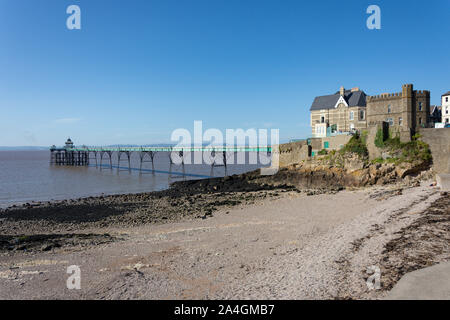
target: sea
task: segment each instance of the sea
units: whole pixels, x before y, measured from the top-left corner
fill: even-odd
[[[158,152],[154,158],[154,168],[150,162],[144,162],[141,171],[139,156],[136,152],[131,154],[131,172],[128,168],[128,162],[123,160],[123,155],[119,166],[117,154],[113,154],[112,160],[113,168],[109,167],[109,158],[103,158],[103,165],[100,166],[99,155],[97,164],[91,158],[89,166],[62,166],[50,164],[50,151],[44,150],[37,151],[0,151],[0,208],[4,208],[14,205],[18,205],[35,201],[47,201],[69,199],[74,199],[91,196],[147,192],[156,191],[166,189],[175,181],[196,179],[202,179],[210,177],[223,177],[226,169],[222,166],[216,166],[212,168],[207,164],[186,164],[184,168],[178,164],[170,167],[169,152]],[[227,175],[240,174],[260,168],[261,164],[228,164],[227,169]],[[246,155],[246,163],[252,155]]]

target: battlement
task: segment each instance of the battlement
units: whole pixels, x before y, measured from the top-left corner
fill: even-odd
[[[396,92],[398,93],[388,93],[377,95],[371,96],[367,96],[367,102],[371,102],[387,100],[398,99],[402,97],[402,93],[400,92]]]
[[[415,91],[416,98],[418,96],[422,96],[426,97],[430,95],[430,91],[426,90],[419,90]]]
[[[407,84],[402,86],[403,89],[405,89],[404,92],[388,93],[378,94],[380,95],[367,96],[366,101],[367,102],[383,101],[397,99],[401,98],[405,96],[405,97],[408,96],[403,94],[408,92],[408,90],[406,89],[412,88],[412,85]],[[413,92],[416,97],[429,97],[430,95],[430,91],[428,90],[415,90]]]

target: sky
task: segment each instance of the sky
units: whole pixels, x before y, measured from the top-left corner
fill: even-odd
[[[440,104],[440,95],[450,90],[450,0],[413,1],[409,0],[378,1],[200,0],[0,0],[0,146],[38,146],[61,145],[69,135],[76,144],[96,145],[169,143],[171,134],[175,129],[184,128],[192,132],[194,120],[203,120],[203,128],[231,129],[244,128],[279,129],[281,142],[307,137],[311,134],[309,109],[315,96],[336,93],[341,85],[347,88],[359,87],[369,95],[401,91],[401,84],[412,83],[417,90],[431,90],[431,104]],[[366,25],[368,5],[377,4],[381,10],[381,30],[369,30]],[[66,8],[77,4],[81,10],[81,30],[68,30]]]

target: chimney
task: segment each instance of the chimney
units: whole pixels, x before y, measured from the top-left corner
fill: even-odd
[[[340,89],[340,95],[343,96],[344,96],[345,92],[345,90],[343,86],[341,86]]]
[[[355,92],[360,91],[359,87],[355,87],[351,89],[351,92]]]

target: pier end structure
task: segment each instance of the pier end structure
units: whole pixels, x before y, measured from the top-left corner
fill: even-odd
[[[56,165],[84,166],[89,164],[89,152],[86,150],[74,149],[74,145],[70,137],[65,143],[65,147],[59,148],[54,145],[50,148],[51,155],[50,159],[50,163]]]

